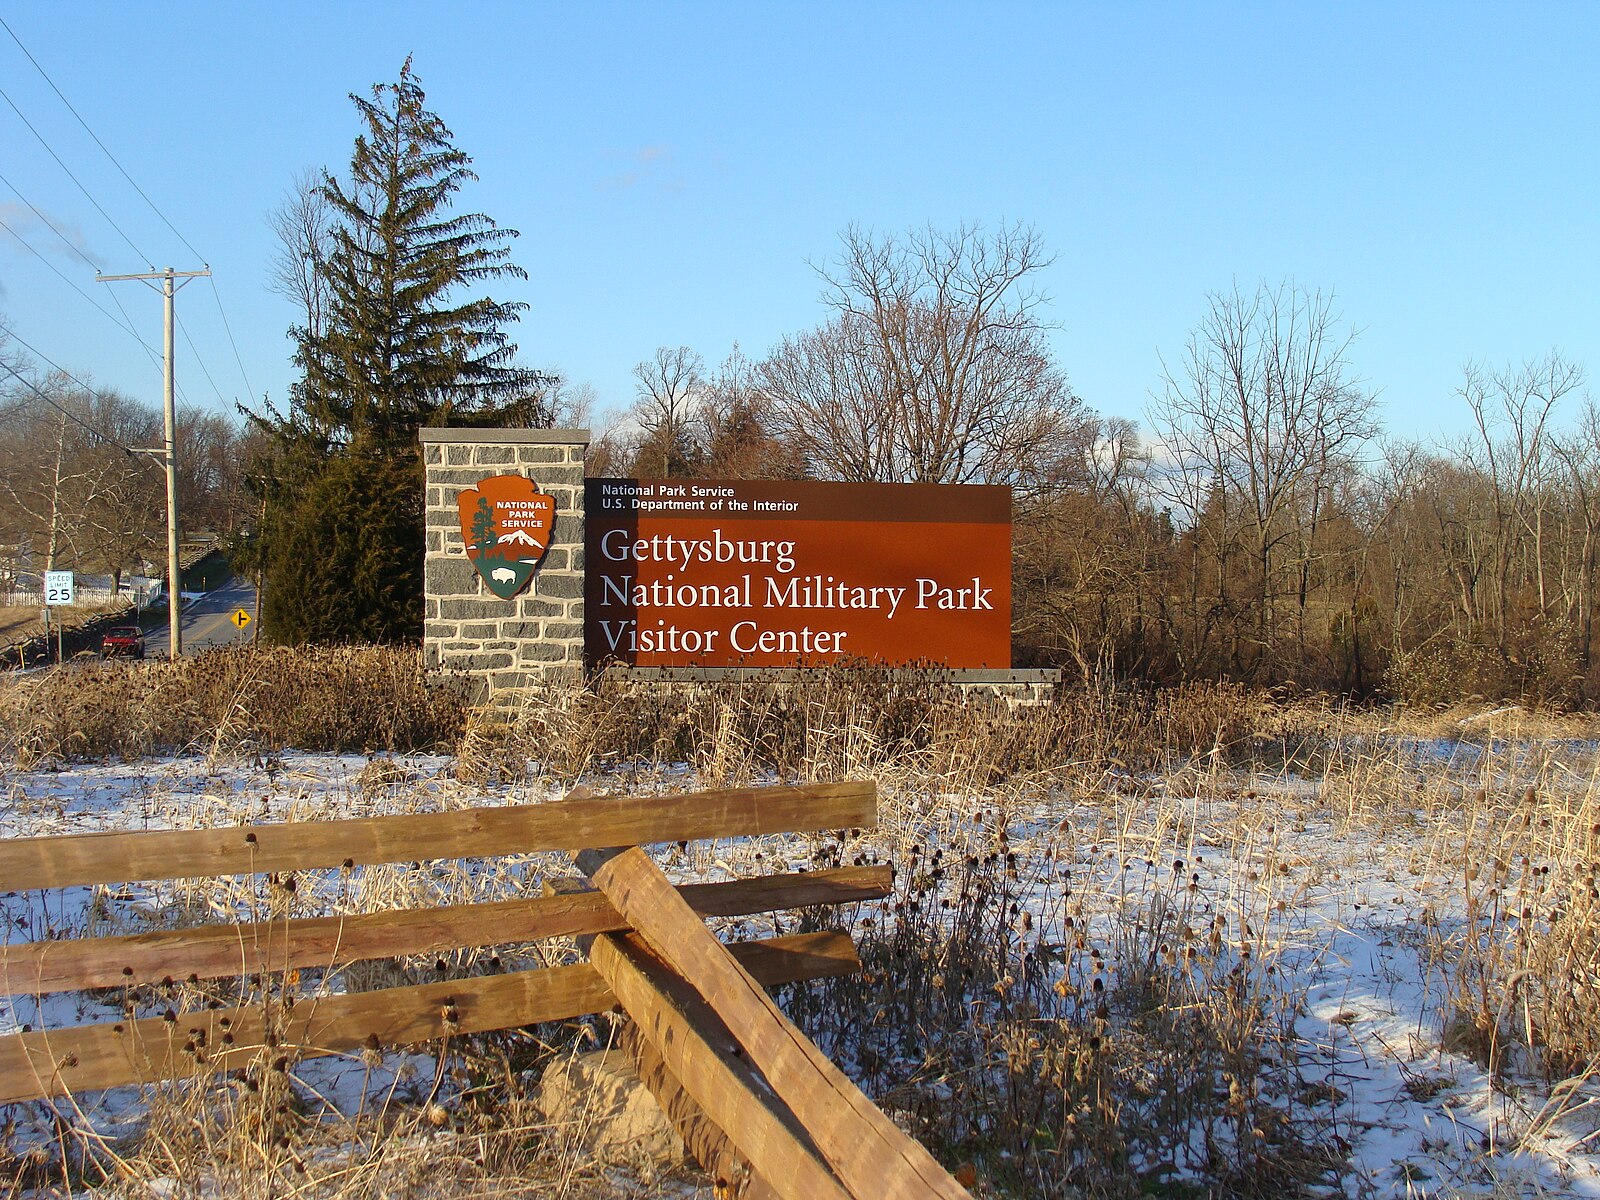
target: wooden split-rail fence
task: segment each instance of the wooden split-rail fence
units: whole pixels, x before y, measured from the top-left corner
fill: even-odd
[[[283,882],[305,872],[369,865],[571,851],[581,874],[546,881],[542,895],[485,903],[220,925],[0,946],[0,979],[7,994],[44,996],[74,990],[164,988],[244,977],[286,978],[299,970],[336,971],[359,962],[576,937],[589,948],[587,964],[508,971],[377,990],[295,997],[293,987],[263,988],[251,1003],[207,1002],[188,1011],[0,1035],[0,1104],[154,1081],[263,1069],[263,1063],[414,1045],[431,1040],[564,1020],[620,1008],[630,1019],[621,1036],[643,1079],[724,1196],[802,1200],[905,1200],[969,1195],[920,1144],[900,1130],[771,1002],[766,987],[860,970],[849,935],[830,930],[723,945],[701,919],[882,898],[892,888],[888,866],[861,866],[674,887],[641,846],[654,843],[871,827],[876,822],[876,789],[872,783],[843,783],[642,797],[576,798],[551,803],[319,822],[0,840],[0,886],[17,891],[266,873]]]

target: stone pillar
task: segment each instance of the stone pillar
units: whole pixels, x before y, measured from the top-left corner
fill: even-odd
[[[426,469],[426,533],[424,661],[426,669],[472,675],[480,697],[528,684],[554,673],[581,673],[584,649],[584,458],[589,442],[588,430],[422,428],[420,432]],[[457,494],[489,476],[511,474],[527,476],[555,500],[556,513],[549,546],[529,586],[510,600],[501,600],[487,588],[465,553],[457,506]]]

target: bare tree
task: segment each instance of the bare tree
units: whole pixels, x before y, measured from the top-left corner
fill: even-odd
[[[1034,230],[1014,224],[987,234],[976,226],[879,236],[852,226],[844,232],[839,258],[819,270],[834,317],[814,331],[785,340],[759,368],[760,382],[770,402],[774,429],[803,453],[814,471],[843,479],[918,482],[1026,482],[1082,418],[1082,406],[1049,352],[1037,276],[1051,262]]]
[[[585,475],[592,477],[611,477],[628,475],[636,458],[638,432],[625,413],[610,407],[600,412],[593,424],[588,450],[585,457]]]
[[[267,221],[279,244],[269,263],[268,289],[292,302],[300,319],[294,324],[312,337],[321,337],[326,331],[329,297],[326,269],[333,242],[334,213],[322,189],[322,172],[308,169],[298,174]]]
[[[548,409],[551,426],[562,428],[587,428],[594,418],[599,401],[598,392],[592,384],[587,382],[573,382],[555,371],[546,372],[546,377],[552,381],[547,390]]]
[[[1164,524],[1146,502],[1147,453],[1140,447],[1135,423],[1120,417],[1095,422],[1093,436],[1077,447],[1077,461],[1057,467],[1058,485],[1027,496],[1014,525],[1013,622],[1021,655],[1051,665],[1070,663],[1084,679],[1110,679],[1126,671],[1149,668],[1154,644],[1163,635],[1159,559]]]
[[[234,421],[221,414],[188,406],[178,413],[178,443],[177,447],[179,508],[190,531],[226,532],[236,527],[257,506],[246,494],[242,446],[245,436]]]
[[[695,440],[701,451],[703,473],[711,477],[745,479],[799,478],[804,474],[804,461],[798,449],[774,433],[770,398],[760,385],[754,365],[736,345],[726,359],[706,381],[695,414]]]
[[[123,569],[156,544],[161,526],[161,475],[150,463],[123,449],[159,441],[160,421],[156,413],[112,391],[88,392],[62,377],[44,379],[37,390],[14,395],[0,410],[0,462],[0,528],[6,530],[3,539],[45,570],[65,562],[79,570],[106,569],[117,582]]]
[[[1208,311],[1190,337],[1181,371],[1167,370],[1150,410],[1151,421],[1170,458],[1166,496],[1183,510],[1192,527],[1215,523],[1220,560],[1237,536],[1252,558],[1246,602],[1254,614],[1254,665],[1275,646],[1279,608],[1288,595],[1296,596],[1297,627],[1303,640],[1310,558],[1333,486],[1362,444],[1373,436],[1372,399],[1350,375],[1347,352],[1355,334],[1339,329],[1329,296],[1288,284],[1211,294]],[[1226,567],[1218,561],[1217,601],[1227,609]]]
[[[633,416],[644,434],[637,469],[655,470],[663,477],[693,473],[697,451],[691,436],[696,409],[704,386],[704,364],[700,355],[686,346],[671,348],[663,346],[657,349],[652,359],[636,364],[632,372],[637,383]]]
[[[1461,444],[1457,456],[1483,473],[1490,485],[1492,502],[1493,580],[1489,617],[1503,644],[1511,605],[1512,578],[1518,559],[1528,546],[1529,574],[1536,589],[1540,615],[1548,611],[1549,600],[1545,570],[1545,528],[1553,463],[1551,455],[1551,420],[1559,400],[1583,384],[1582,369],[1553,352],[1541,360],[1525,362],[1521,367],[1492,371],[1469,363],[1457,393],[1471,409],[1476,429],[1475,441]]]
[[[1568,608],[1578,632],[1580,664],[1586,672],[1592,663],[1597,559],[1600,555],[1600,409],[1591,398],[1586,397],[1576,430],[1553,441],[1553,448],[1569,474],[1571,490],[1571,507],[1575,509],[1581,535],[1576,552],[1577,578],[1569,593]]]
[[[893,414],[886,398],[892,386],[875,354],[864,321],[842,316],[810,332],[787,338],[758,366],[760,385],[768,403],[775,429],[798,451],[812,473],[835,479],[855,482],[903,480],[904,476],[897,454]]]

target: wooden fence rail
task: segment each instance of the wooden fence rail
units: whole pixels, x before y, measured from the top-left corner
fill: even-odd
[[[435,1039],[569,1019],[610,1009],[616,1002],[604,981],[587,964],[519,971],[382,990],[300,999],[288,1006],[276,1001],[52,1030],[39,1030],[0,1037],[0,1103],[46,1098],[92,1089],[222,1072],[269,1063],[281,1056],[304,1059],[339,1053],[419,1044]],[[827,932],[748,943],[736,948],[767,985],[850,972],[860,966],[846,934]]]
[[[77,989],[144,985],[191,979],[203,980],[305,968],[340,969],[358,961],[518,943],[627,929],[628,925],[602,892],[520,899],[453,906],[200,927],[76,941],[47,941],[0,946],[0,982],[8,994],[40,994]],[[798,907],[847,903],[886,895],[890,885],[889,867],[875,865],[683,886],[684,899],[702,916],[739,916]]]
[[[8,889],[22,890],[180,878],[338,868],[383,863],[494,856],[545,851],[576,851],[598,845],[633,845],[869,826],[875,822],[876,792],[872,783],[843,783],[757,789],[736,789],[661,796],[570,799],[552,803],[340,820],[206,829],[54,836],[0,841],[0,878]]]
[[[56,889],[149,880],[352,868],[368,864],[569,851],[590,878],[546,882],[544,895],[432,908],[267,920],[129,935],[0,945],[0,983],[11,995],[119,988],[131,1013],[122,1021],[0,1035],[0,1104],[222,1071],[287,1070],[301,1059],[389,1048],[558,1020],[620,1007],[634,1022],[620,1039],[692,1151],[724,1190],[751,1200],[955,1200],[966,1192],[782,1015],[764,988],[859,970],[855,947],[844,932],[826,931],[722,945],[702,919],[884,898],[893,884],[888,866],[863,866],[673,886],[639,845],[868,827],[876,823],[875,785],[843,783],[624,798],[574,798],[545,804],[223,829],[102,834],[0,841],[0,877],[10,889]],[[571,936],[589,951],[589,963],[485,974],[375,991],[296,993],[296,971],[333,972],[365,960],[523,944]],[[229,1003],[231,982],[212,986],[209,1001],[201,981],[262,977],[254,1003]],[[152,990],[205,1006],[138,1017]]]

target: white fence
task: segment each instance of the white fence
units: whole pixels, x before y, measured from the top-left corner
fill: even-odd
[[[162,593],[162,581],[158,579],[130,576],[125,576],[114,598],[109,577],[78,576],[74,591],[74,607],[99,608],[110,607],[114,601],[149,604],[158,601]],[[42,589],[36,581],[29,580],[8,591],[0,591],[0,602],[13,607],[43,606]]]

